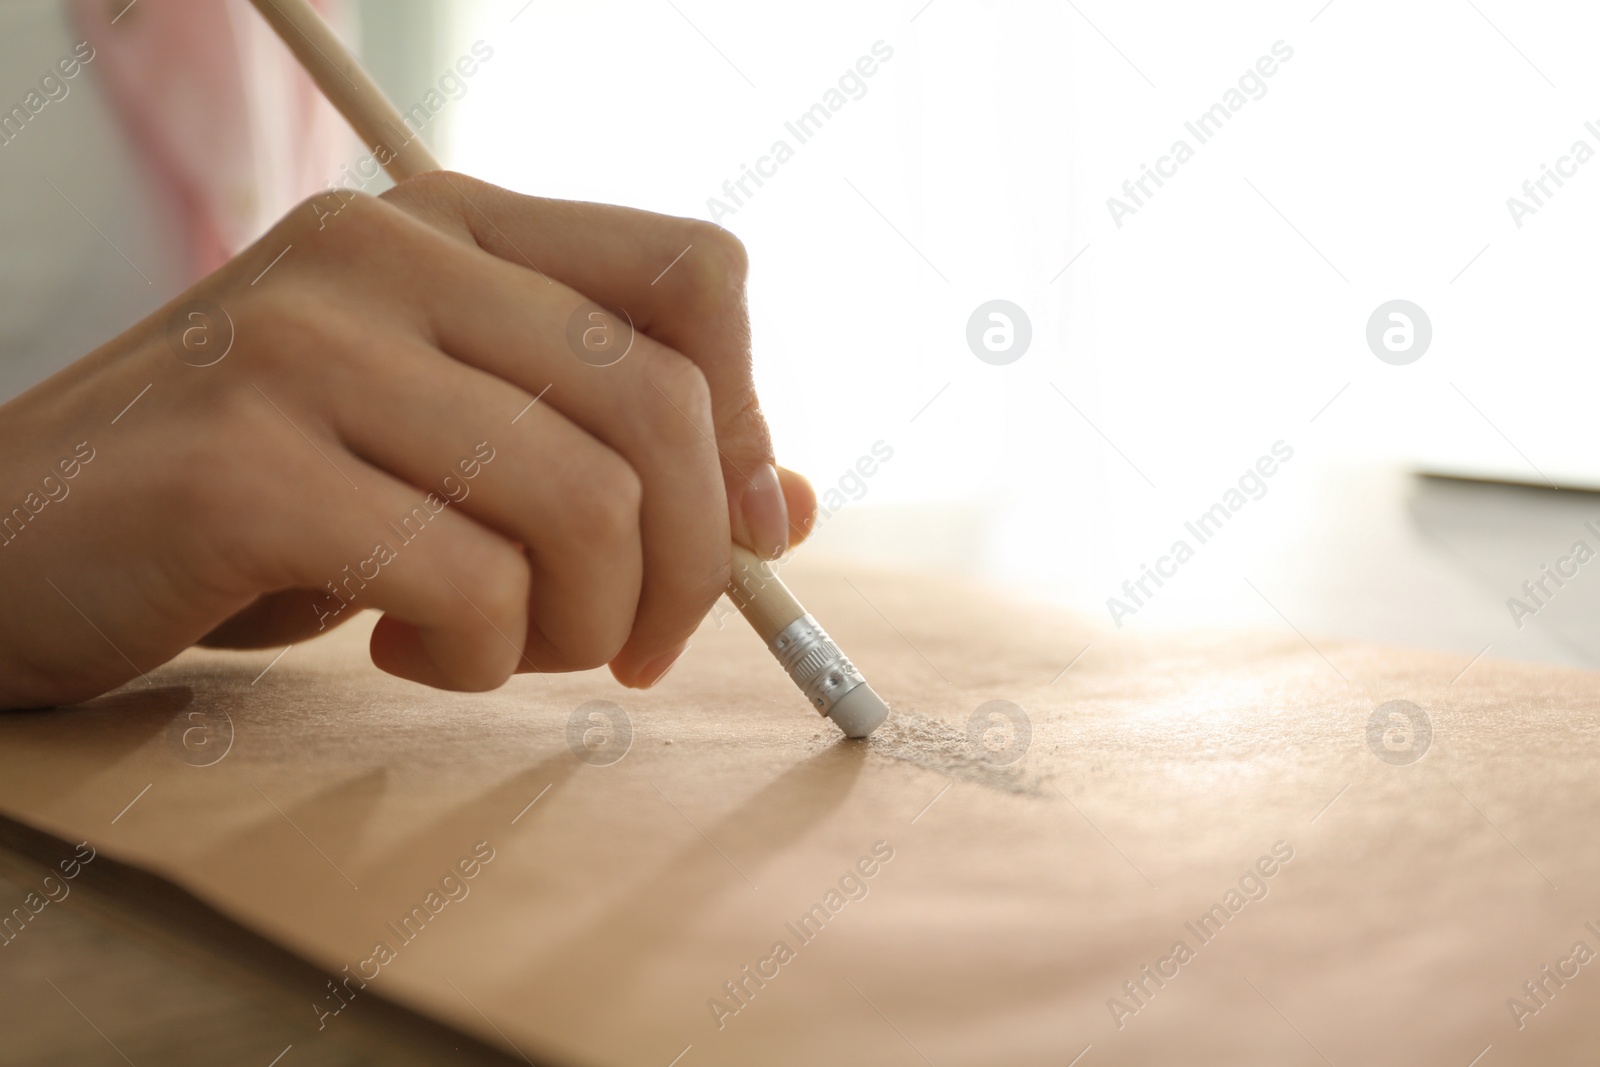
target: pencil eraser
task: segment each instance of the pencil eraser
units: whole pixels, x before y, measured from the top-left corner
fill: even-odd
[[[828,715],[850,738],[865,738],[887,719],[889,707],[868,684],[863,683],[852,688],[835,702]]]

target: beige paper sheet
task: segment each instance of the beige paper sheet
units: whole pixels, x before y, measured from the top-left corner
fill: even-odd
[[[940,581],[873,572],[790,569],[791,584],[905,719],[870,744],[849,743],[804,706],[741,620],[707,625],[658,691],[627,693],[603,676],[523,677],[493,695],[439,694],[381,676],[364,659],[365,622],[291,651],[262,675],[273,654],[196,652],[89,706],[0,717],[0,811],[168,877],[237,919],[327,968],[375,971],[370,988],[540,1063],[607,1064],[1249,1064],[1587,1064],[1600,1046],[1600,963],[1573,962],[1575,942],[1600,950],[1600,782],[1600,675],[1461,657],[1302,640],[1296,633],[1180,636],[1111,631]],[[569,715],[590,699],[615,701],[632,719],[632,749],[611,765],[581,762],[567,744]],[[989,700],[1012,700],[1030,717],[1031,744],[1019,764],[996,768],[966,744],[968,716]],[[1389,700],[1412,700],[1430,716],[1432,746],[1412,764],[1383,761],[1368,747],[1368,716]],[[494,857],[450,890],[468,895],[428,911],[429,894],[475,848]],[[428,917],[405,942],[394,928],[418,904]],[[805,941],[795,923],[817,904],[821,931]],[[1202,939],[1194,924],[1217,904],[1219,933]],[[215,758],[224,711],[234,728],[230,749]],[[378,941],[394,958],[372,964]]]

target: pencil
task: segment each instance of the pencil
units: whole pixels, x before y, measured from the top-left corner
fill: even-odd
[[[785,586],[770,565],[736,543],[732,545],[732,569],[727,595],[816,710],[836,723],[848,737],[864,738],[886,719],[889,709],[852,663]],[[251,0],[316,84],[397,183],[415,175],[443,169],[420,139],[409,131],[397,110],[308,0]]]

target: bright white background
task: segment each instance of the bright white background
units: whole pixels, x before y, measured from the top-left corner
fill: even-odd
[[[1222,621],[1302,627],[1475,650],[1491,639],[1515,647],[1503,599],[1572,540],[1559,523],[1491,581],[1442,559],[1405,471],[1451,469],[1537,483],[1600,485],[1595,437],[1594,240],[1600,228],[1600,159],[1589,164],[1518,230],[1505,201],[1581,137],[1599,151],[1600,74],[1591,58],[1600,15],[1590,4],[1475,0],[1189,3],[822,2],[801,6],[686,0],[593,3],[486,0],[452,5],[434,50],[439,72],[480,38],[496,53],[444,116],[438,140],[450,165],[525,191],[710,218],[707,201],[776,139],[879,39],[895,50],[868,84],[745,205],[721,221],[749,246],[758,383],[783,461],[829,487],[880,439],[895,455],[822,530],[815,550],[970,571],[1106,617],[1105,601],[1281,438],[1296,456],[1129,626]],[[1032,347],[1011,366],[987,366],[966,347],[966,318],[980,302],[999,297],[1021,304],[1032,320]],[[1367,316],[1394,297],[1415,301],[1432,317],[1433,347],[1409,367],[1383,364],[1365,346]],[[1294,50],[1256,98],[1203,146],[1184,130],[1280,40]],[[1105,202],[1182,136],[1197,156],[1119,229]]]

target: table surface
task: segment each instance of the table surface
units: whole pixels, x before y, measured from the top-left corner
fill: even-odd
[[[1137,1064],[1185,1062],[1503,1065],[1588,1062],[1600,1040],[1600,981],[1573,957],[1576,942],[1600,950],[1600,848],[1595,842],[1600,677],[1583,671],[1268,633],[1111,635],[1076,618],[931,577],[793,567],[790,582],[897,710],[871,742],[848,742],[802,705],[742,622],[707,623],[667,682],[651,693],[623,692],[597,675],[520,678],[493,695],[437,694],[379,675],[364,661],[362,621],[272,661],[273,653],[192,652],[133,686],[81,707],[0,717],[0,814],[155,875],[311,969],[376,976],[282,1061],[353,1037],[364,1009],[442,1023],[521,1062],[588,1064],[880,1063]],[[132,1062],[179,1062],[157,1026],[111,1026],[157,978],[122,983],[76,1004]],[[28,1033],[45,1026],[50,957],[6,978],[36,991],[0,1001],[0,1029]],[[478,849],[471,880],[444,878]],[[586,717],[609,700],[612,726]]]
[[[345,1067],[374,1063],[390,1065],[503,1065],[523,1062],[377,997],[352,1008],[337,1028],[319,1027],[309,1004],[321,998],[326,978],[322,971],[233,923],[175,887],[100,854],[66,883],[58,864],[76,855],[76,845],[0,818],[0,899],[8,908],[25,907],[30,892],[39,911],[18,926],[16,916],[0,955],[0,1004],[4,1004],[0,1064],[72,1067],[137,1064],[242,1064],[263,1067]]]

